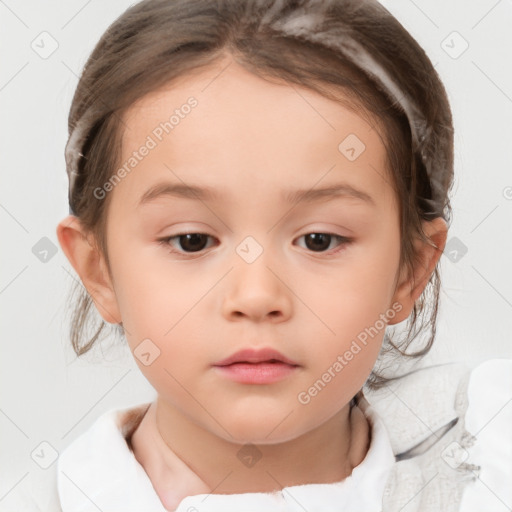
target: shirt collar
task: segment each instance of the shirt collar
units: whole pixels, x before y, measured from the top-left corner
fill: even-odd
[[[109,411],[98,418],[90,428],[65,449],[59,458],[57,467],[58,490],[63,512],[83,512],[93,510],[122,510],[126,512],[134,512],[142,510],[149,512],[166,512],[146,473],[135,457],[128,444],[125,437],[133,425],[134,418],[141,418],[150,404],[145,403],[134,407]],[[369,449],[363,461],[354,468],[350,476],[339,482],[324,484],[309,484],[285,487],[282,491],[269,493],[215,494],[200,494],[183,498],[175,512],[187,512],[194,509],[203,512],[228,512],[243,509],[247,512],[259,512],[270,509],[274,511],[332,510],[359,511],[363,509],[368,512],[381,510],[382,497],[388,476],[395,459],[386,427],[371,405],[362,396],[358,404],[370,423],[371,437]]]

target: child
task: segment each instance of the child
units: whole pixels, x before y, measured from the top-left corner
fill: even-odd
[[[445,244],[450,213],[449,193],[453,176],[453,126],[447,95],[429,59],[405,29],[377,1],[181,0],[146,0],[129,8],[105,33],[85,66],[71,106],[66,160],[70,181],[70,215],[58,225],[59,243],[87,290],[78,305],[72,332],[73,347],[79,356],[94,346],[105,324],[88,340],[83,336],[92,302],[104,320],[122,332],[139,368],[158,394],[154,402],[105,414],[61,454],[58,463],[58,501],[62,510],[144,511],[313,510],[458,510],[463,489],[475,476],[476,466],[468,461],[450,465],[440,455],[448,447],[470,448],[472,438],[464,427],[468,373],[458,368],[435,367],[390,381],[376,363],[379,355],[394,354],[404,374],[403,359],[424,355],[433,344],[439,291],[438,262]],[[401,342],[387,328],[408,320]],[[437,384],[440,396],[424,390],[427,382]]]

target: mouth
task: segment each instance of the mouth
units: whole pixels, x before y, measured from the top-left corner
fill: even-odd
[[[250,349],[247,349],[237,352],[231,356],[214,364],[214,368],[224,377],[239,383],[246,384],[269,384],[280,381],[292,374],[298,369],[300,365],[294,361],[286,357],[273,349],[262,349],[258,350]]]
[[[228,366],[234,364],[260,364],[264,363],[269,364],[285,364],[291,366],[299,366],[298,363],[285,356],[276,350],[271,348],[253,349],[249,348],[238,351],[230,356],[220,361],[216,362],[213,366]]]

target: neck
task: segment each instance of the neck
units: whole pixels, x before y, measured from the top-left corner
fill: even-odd
[[[169,510],[174,510],[184,497],[197,494],[234,494],[252,492],[270,492],[294,485],[338,482],[349,476],[354,468],[364,459],[369,447],[369,425],[362,411],[355,405],[351,410],[349,403],[335,415],[317,428],[289,441],[273,444],[258,444],[248,450],[246,454],[259,457],[255,464],[249,458],[245,464],[237,456],[243,445],[225,440],[196,424],[173,407],[159,398],[152,404],[132,438],[134,454],[144,468],[164,505]]]

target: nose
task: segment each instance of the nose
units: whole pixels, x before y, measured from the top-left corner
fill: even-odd
[[[285,322],[292,314],[292,293],[284,275],[270,265],[268,260],[263,255],[250,264],[243,261],[238,262],[232,272],[229,273],[227,287],[223,304],[223,314],[228,320],[233,321],[247,319],[257,322],[270,321],[276,323]]]

